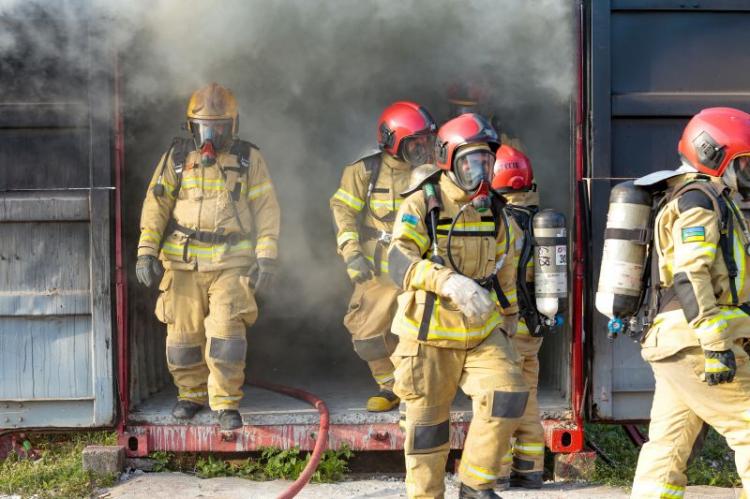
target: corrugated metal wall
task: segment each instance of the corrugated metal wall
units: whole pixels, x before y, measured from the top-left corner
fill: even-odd
[[[750,111],[750,55],[746,41],[750,17],[750,4],[743,0],[682,1],[678,0],[597,0],[591,2],[591,72],[590,77],[592,114],[591,186],[593,226],[593,273],[598,277],[609,192],[612,185],[620,181],[606,180],[613,177],[637,177],[656,170],[676,168],[679,164],[676,149],[681,132],[689,117],[704,107],[730,105]],[[648,419],[654,383],[651,371],[641,358],[639,345],[626,337],[619,338],[613,345],[607,340],[606,319],[592,308],[594,316],[593,343],[594,352],[591,400],[594,418],[606,420]]]
[[[0,31],[13,35],[16,45],[13,55],[0,61],[3,86],[0,102],[0,428],[42,427],[83,427],[108,425],[114,421],[112,313],[110,288],[111,276],[111,229],[110,225],[111,183],[111,84],[106,60],[97,59],[89,52],[90,43],[103,43],[90,38],[86,30],[74,34],[57,30],[54,19],[32,9],[25,12],[34,19],[0,17]],[[39,64],[38,44],[45,37],[69,49]],[[24,31],[33,25],[35,33]]]

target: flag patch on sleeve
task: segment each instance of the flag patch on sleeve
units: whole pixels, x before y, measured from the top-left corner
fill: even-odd
[[[695,227],[683,228],[681,234],[683,243],[700,242],[705,242],[705,228],[702,226],[697,226]]]
[[[402,220],[401,218],[402,223],[405,223],[414,226],[416,226],[418,222],[418,217],[412,214],[402,214]]]

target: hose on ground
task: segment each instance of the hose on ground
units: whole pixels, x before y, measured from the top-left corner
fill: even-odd
[[[310,393],[300,389],[285,386],[262,381],[254,381],[250,385],[263,389],[272,391],[286,395],[303,401],[308,403],[317,409],[320,415],[319,431],[316,437],[316,442],[309,460],[307,464],[297,479],[284,491],[279,495],[277,499],[290,499],[294,497],[307,485],[318,466],[323,454],[327,447],[329,426],[329,413],[326,405],[322,400]]]

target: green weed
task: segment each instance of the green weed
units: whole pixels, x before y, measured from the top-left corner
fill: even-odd
[[[632,483],[636,468],[639,449],[632,444],[621,427],[617,425],[601,425],[591,424],[586,426],[587,437],[606,453],[608,457],[614,461],[614,465],[609,465],[601,459],[597,459],[594,477],[594,481],[608,485],[630,487]],[[734,465],[734,453],[727,445],[725,439],[711,428],[706,437],[702,451],[690,464],[686,473],[689,485],[705,485],[729,487],[739,485],[740,481]],[[643,433],[647,435],[647,427],[640,427]]]
[[[82,450],[88,445],[116,445],[116,433],[106,432],[95,433],[53,434],[32,435],[23,445],[26,450],[35,449],[39,452],[40,458],[36,460],[24,459],[13,453],[0,463],[0,494],[42,498],[63,497],[89,497],[97,487],[106,487],[115,483],[116,475],[97,475],[84,471],[82,467]]]

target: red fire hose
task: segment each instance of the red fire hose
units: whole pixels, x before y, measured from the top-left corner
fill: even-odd
[[[279,495],[277,499],[290,499],[296,496],[310,480],[318,465],[327,446],[329,426],[329,413],[326,405],[323,401],[312,394],[303,390],[261,381],[256,381],[249,384],[252,386],[276,392],[307,402],[318,410],[320,417],[319,430],[313,450],[310,459],[298,478],[283,492]]]

